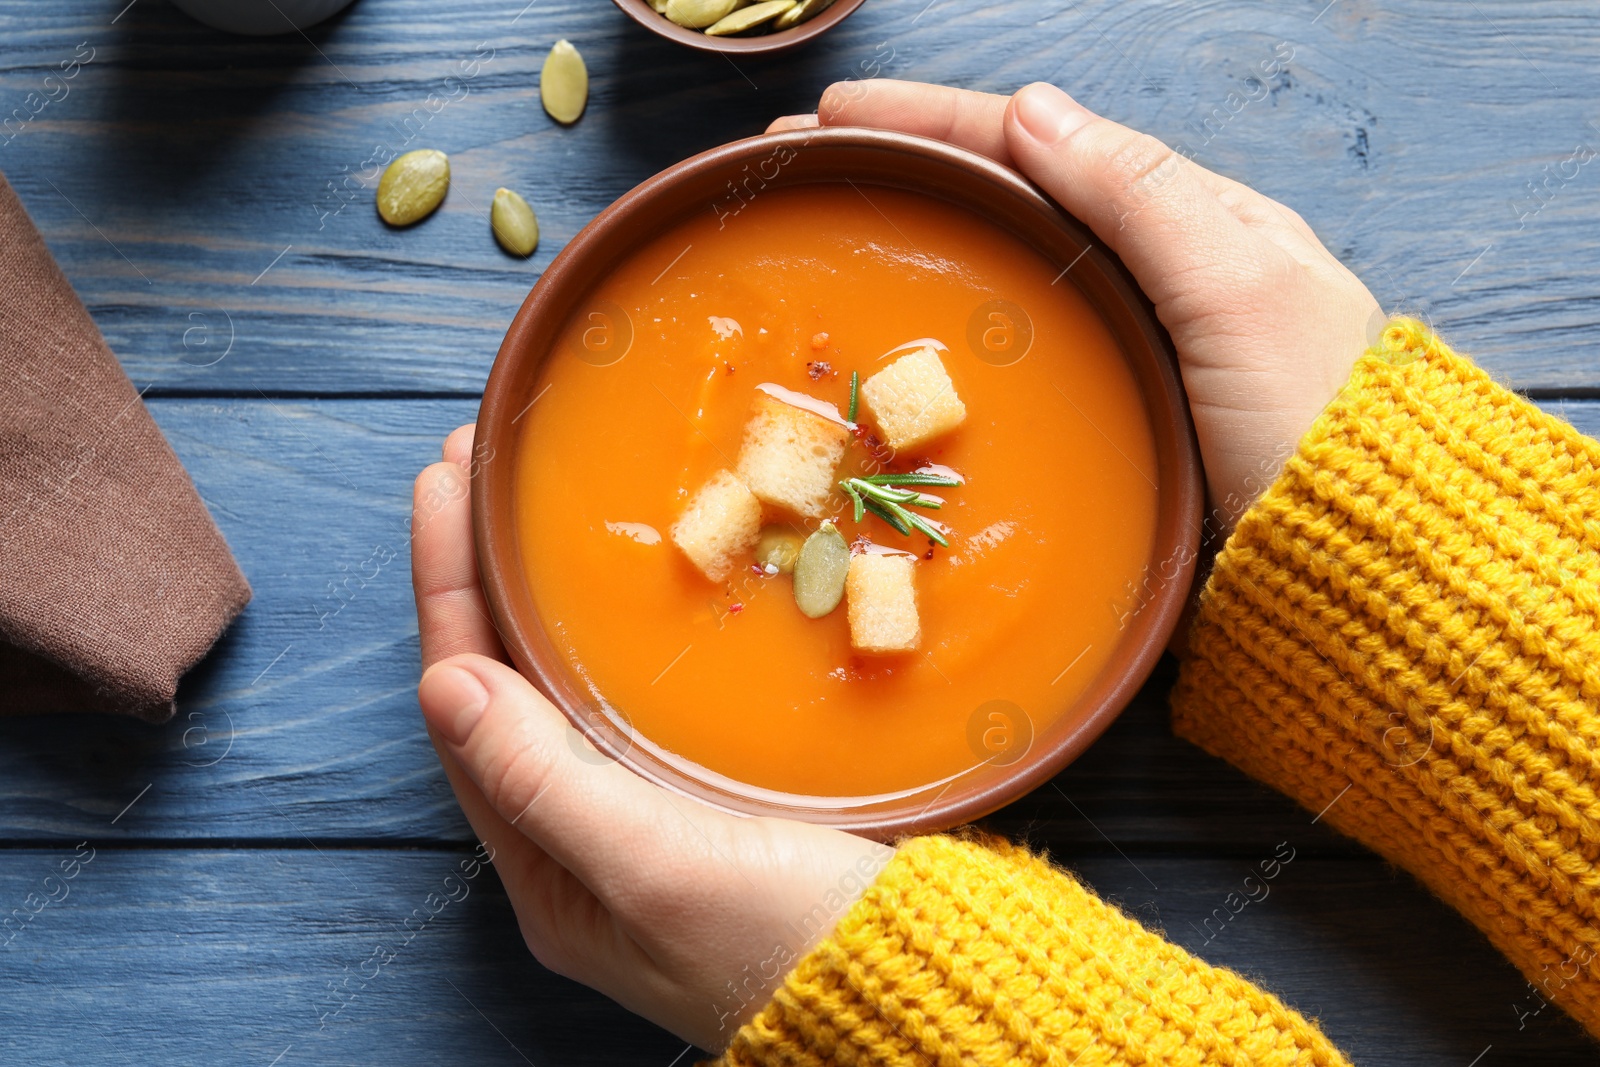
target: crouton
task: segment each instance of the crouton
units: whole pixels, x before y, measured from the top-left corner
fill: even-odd
[[[914,561],[910,556],[869,553],[852,556],[846,580],[846,593],[852,646],[859,651],[871,653],[889,653],[915,650],[920,642],[920,628],[914,581]]]
[[[827,512],[827,501],[835,480],[835,471],[843,455],[850,434],[846,425],[758,390],[744,437],[737,466],[738,474],[758,499],[808,518],[822,518]]]
[[[670,532],[671,539],[709,580],[721,582],[733,569],[739,556],[751,549],[761,535],[762,505],[746,485],[730,472],[724,469],[716,471],[694,495]]]
[[[872,414],[887,443],[898,452],[919,445],[956,428],[966,418],[966,410],[934,347],[925,347],[898,359],[860,384],[860,397]]]

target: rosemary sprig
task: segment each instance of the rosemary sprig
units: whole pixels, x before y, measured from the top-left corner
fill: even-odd
[[[959,479],[927,473],[873,475],[846,479],[838,483],[853,503],[855,521],[860,522],[869,510],[903,535],[919,532],[943,547],[949,547],[949,541],[938,528],[907,508],[914,507],[936,510],[943,506],[940,499],[903,487],[907,485],[953,487],[962,484]]]
[[[860,380],[858,371],[852,371],[850,385],[847,420],[853,424],[857,421],[859,394],[859,386]]]

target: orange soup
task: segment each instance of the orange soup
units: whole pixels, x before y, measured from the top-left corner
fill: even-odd
[[[1140,392],[1107,328],[1058,265],[966,210],[917,193],[832,182],[762,191],[736,214],[695,216],[638,249],[576,312],[520,420],[516,514],[525,576],[547,631],[577,683],[626,724],[632,738],[669,761],[690,762],[746,791],[818,798],[882,797],[950,781],[993,755],[980,740],[992,702],[1019,709],[1039,734],[1091,683],[1110,655],[1155,538],[1157,460]],[[793,580],[743,559],[723,581],[711,582],[674,543],[671,532],[696,491],[719,471],[735,469],[758,387],[803,394],[847,412],[852,370],[865,381],[911,349],[934,349],[966,411],[956,429],[889,459],[888,470],[949,469],[963,484],[934,490],[944,507],[923,513],[947,530],[948,549],[919,533],[904,537],[870,511],[857,523],[851,501],[835,485],[826,507],[842,536],[913,554],[920,641],[915,650],[880,656],[855,650],[845,607],[814,619],[797,610]],[[883,450],[865,413],[834,477],[884,469]],[[769,507],[765,519],[807,533],[819,521]]]

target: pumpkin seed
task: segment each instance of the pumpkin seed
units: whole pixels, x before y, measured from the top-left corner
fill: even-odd
[[[770,525],[762,529],[755,553],[757,564],[768,573],[792,573],[803,545],[803,537],[785,526]]]
[[[496,240],[508,252],[514,255],[524,257],[530,256],[537,246],[539,238],[539,230],[536,216],[527,201],[514,191],[504,188],[500,188],[495,191],[491,207],[491,224]]]
[[[586,66],[580,53],[570,42],[562,38],[553,45],[543,64],[540,79],[540,90],[543,107],[552,118],[563,124],[575,123],[585,109],[588,93],[588,76]]]
[[[831,521],[825,523],[806,539],[795,562],[793,574],[795,599],[802,613],[812,618],[821,618],[834,610],[842,599],[850,563],[850,547]]]
[[[788,29],[806,21],[825,10],[833,4],[835,0],[801,0],[796,5],[785,12],[774,22],[774,30],[781,30]]]
[[[767,0],[747,7],[740,8],[705,29],[705,33],[710,36],[728,36],[743,33],[781,16],[797,5],[795,0]]]
[[[703,29],[712,25],[746,4],[750,0],[667,0],[664,13],[669,20],[686,28]]]
[[[429,215],[440,205],[448,189],[450,174],[448,158],[443,152],[423,149],[405,153],[393,160],[381,177],[376,195],[377,209],[384,221],[395,226],[407,226]]]

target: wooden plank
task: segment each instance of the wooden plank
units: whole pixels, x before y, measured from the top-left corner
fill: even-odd
[[[45,88],[43,79],[86,44],[94,58],[0,149],[0,162],[135,380],[170,390],[357,392],[477,390],[511,316],[544,265],[605,204],[643,178],[696,150],[759,131],[773,114],[809,109],[832,80],[889,75],[1005,92],[1035,78],[1057,81],[1109,116],[1144,128],[1296,207],[1392,308],[1422,313],[1511,383],[1555,392],[1600,388],[1595,296],[1584,267],[1600,237],[1600,164],[1585,161],[1600,141],[1593,101],[1600,84],[1600,24],[1557,0],[1484,0],[1466,8],[1417,0],[1380,5],[1348,0],[1216,5],[1194,0],[1001,0],[976,9],[942,0],[874,0],[821,42],[787,56],[734,63],[658,41],[595,0],[556,0],[527,8],[497,0],[454,0],[447,18],[428,0],[362,4],[306,36],[259,41],[223,37],[192,24],[168,4],[135,4],[112,24],[95,0],[63,0],[47,6],[0,3],[0,120]],[[379,144],[393,151],[427,144],[451,153],[456,182],[441,213],[410,232],[387,231],[371,211],[371,175],[356,177]],[[594,78],[590,111],[573,130],[559,129],[540,112],[535,90],[541,55],[561,35],[582,47]],[[544,244],[529,263],[509,259],[491,244],[485,214],[491,191],[502,183],[524,190],[542,217]]]
[[[256,600],[215,652],[183,685],[178,717],[164,728],[101,718],[0,719],[0,841],[63,840],[108,833],[108,840],[465,841],[467,832],[423,732],[413,693],[418,669],[406,533],[411,476],[435,457],[442,435],[474,414],[468,401],[255,401],[155,400],[152,409],[200,488],[255,588]],[[1170,735],[1165,702],[1172,671],[1168,663],[1107,735],[1057,781],[997,816],[994,826],[1106,852],[1129,847],[1236,854],[1264,838],[1293,840],[1317,854],[1346,854],[1355,850],[1290,803]],[[1551,404],[1589,433],[1600,433],[1600,402]],[[348,574],[375,573],[372,579],[345,584]],[[138,803],[110,827],[110,820],[137,796]]]
[[[370,1064],[377,1049],[385,1064],[633,1064],[666,1067],[685,1046],[588,990],[544,972],[527,954],[494,873],[448,883],[470,857],[464,852],[118,850],[92,840],[93,858],[71,882],[44,881],[75,848],[0,851],[0,902],[9,911],[44,891],[62,898],[21,926],[0,954],[8,994],[0,1000],[0,1044],[6,1062],[48,1067],[100,1063]],[[1399,1067],[1524,1063],[1562,1066],[1594,1063],[1595,1046],[1553,1006],[1536,1014],[1524,981],[1474,932],[1439,904],[1370,858],[1317,860],[1264,837],[1250,857],[1235,861],[1062,856],[1097,891],[1211,961],[1244,972],[1308,1014],[1357,1062]],[[1275,857],[1294,857],[1269,883],[1252,883],[1259,898],[1225,921],[1213,916],[1251,873]]]

